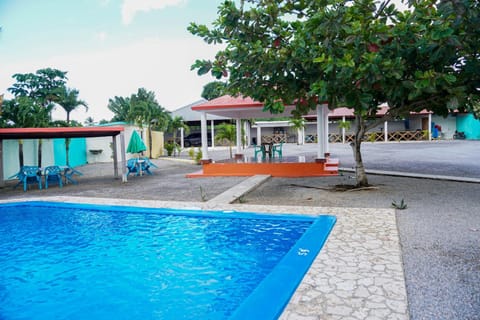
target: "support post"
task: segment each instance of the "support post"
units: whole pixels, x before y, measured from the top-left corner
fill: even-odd
[[[208,148],[207,121],[206,114],[205,112],[201,112],[201,138],[202,144],[201,148],[202,152],[202,162],[210,162],[210,160],[208,154]]]
[[[257,122],[257,145],[261,145],[262,141],[261,140],[261,128],[259,124]]]
[[[346,140],[346,130],[344,126],[345,126],[346,119],[345,116],[342,116],[342,124],[343,122],[342,129],[342,143],[345,144]]]
[[[241,132],[241,119],[237,118],[236,121],[236,153],[235,157],[241,157],[241,151],[242,153],[241,146],[242,135]]]
[[[0,188],[3,188],[5,185],[4,173],[3,158],[3,141],[4,140],[0,139]],[[1,105],[1,101],[0,103]]]
[[[385,121],[384,124],[384,141],[387,142],[388,142],[388,121]]]
[[[215,146],[215,135],[214,130],[215,132],[214,127],[214,120],[212,119],[210,123],[211,123],[211,144],[212,150]],[[207,139],[207,144],[208,142],[208,137]]]
[[[114,171],[114,177],[117,178],[118,178],[118,158],[117,145],[116,136],[112,136],[112,151],[113,155]]]
[[[180,128],[180,145],[183,150],[184,148],[184,128],[182,128],[184,127]]]
[[[317,159],[315,159],[319,162],[325,162],[325,150],[326,152],[325,145],[324,132],[324,128],[322,128],[324,125],[324,109],[322,105],[317,105],[317,137]]]
[[[124,131],[120,132],[120,139],[121,157],[122,176],[122,182],[127,182],[127,178],[126,159],[126,153],[124,132],[122,132]]]
[[[432,129],[431,131],[432,123],[432,115],[430,112],[428,115],[428,140],[431,141],[432,139]]]
[[[330,156],[329,145],[329,122],[328,118],[329,116],[329,112],[328,105],[324,104],[322,105],[323,113],[323,118],[324,146],[325,151],[324,149],[325,154],[324,155],[326,159]]]
[[[245,139],[246,143],[245,146],[247,147],[251,145],[250,132],[250,130],[249,121],[244,121],[244,125]]]

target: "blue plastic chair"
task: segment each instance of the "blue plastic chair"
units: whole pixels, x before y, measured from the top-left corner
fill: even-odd
[[[20,180],[14,188],[16,188],[18,185],[23,184],[24,192],[26,192],[29,184],[38,183],[39,189],[42,189],[41,176],[41,172],[38,166],[22,166],[20,170],[16,175],[12,176],[13,177],[17,176],[16,177]]]
[[[49,182],[56,182],[59,186],[61,188],[63,187],[62,176],[62,170],[59,166],[55,165],[51,166],[47,166],[44,170],[45,182],[45,188],[48,189],[48,186]]]
[[[127,171],[127,176],[131,174],[139,175],[139,168],[137,160],[137,158],[132,158],[127,161],[127,167],[128,173]]]
[[[140,162],[141,170],[141,171],[146,173],[150,175],[154,175],[153,174],[150,170],[151,167],[156,168],[158,168],[158,166],[157,166],[146,157],[139,160],[144,160]]]
[[[82,176],[84,174],[79,171],[71,167],[67,166],[62,168],[64,169],[65,184],[66,183],[70,182],[76,185],[78,182],[74,179],[73,178],[74,175]]]

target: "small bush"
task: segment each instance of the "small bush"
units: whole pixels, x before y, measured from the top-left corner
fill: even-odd
[[[396,209],[401,210],[407,209],[407,205],[404,200],[405,199],[400,199],[402,200],[398,203],[395,201],[392,202],[392,207]]]
[[[175,144],[173,142],[169,142],[165,144],[165,149],[167,150],[167,154],[168,156],[172,156],[173,152],[175,148]]]
[[[188,151],[188,154],[191,160],[195,160],[195,150],[192,146]]]
[[[202,158],[203,155],[201,150],[202,149],[198,148],[198,151],[195,156],[195,160],[197,164],[200,164],[200,162]]]

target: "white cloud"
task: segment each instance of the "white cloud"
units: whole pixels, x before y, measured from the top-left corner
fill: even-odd
[[[176,6],[183,5],[188,0],[124,0],[122,6],[122,20],[125,25],[127,25],[131,23],[138,12],[147,12],[153,10],[160,10],[166,7],[171,6]]]
[[[137,92],[138,88],[144,87],[148,90],[154,91],[159,104],[168,110],[173,110],[199,100],[204,85],[214,79],[208,76],[198,76],[195,71],[190,71],[190,67],[196,59],[211,59],[220,48],[205,44],[200,38],[190,36],[185,38],[171,39],[148,39],[116,48],[92,53],[60,56],[40,61],[29,60],[21,64],[4,64],[0,62],[0,68],[6,77],[0,77],[0,93],[13,84],[13,79],[9,77],[15,73],[29,73],[45,67],[50,67],[68,71],[68,86],[80,90],[79,98],[87,102],[89,106],[88,112],[81,108],[71,113],[72,119],[82,122],[90,115],[96,121],[103,119],[109,120],[113,116],[107,107],[109,99],[118,96],[125,97]],[[57,110],[53,115],[56,120],[67,118],[62,110]],[[11,98],[8,94],[4,98]]]

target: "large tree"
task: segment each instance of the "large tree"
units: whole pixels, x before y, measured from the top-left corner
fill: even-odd
[[[7,127],[25,128],[28,127],[46,127],[50,122],[50,113],[54,105],[49,105],[46,107],[38,103],[30,97],[20,96],[10,100],[4,101],[2,111],[2,126]],[[18,140],[19,146],[19,162],[21,168],[24,164],[23,143],[23,139]]]
[[[263,102],[266,109],[274,113],[284,111],[284,104],[296,104],[294,115],[298,117],[313,109],[320,102],[328,102],[329,108],[346,107],[353,108],[355,115],[355,140],[352,146],[356,163],[357,186],[369,185],[361,156],[360,146],[366,132],[376,125],[375,116],[379,106],[384,103],[390,106],[386,118],[402,117],[412,111],[427,109],[444,116],[452,109],[472,106],[478,99],[478,28],[468,26],[478,25],[479,3],[473,0],[449,1],[422,0],[413,2],[411,10],[400,12],[388,0],[379,4],[371,0],[342,1],[338,0],[313,1],[293,0],[286,1],[264,0],[241,1],[238,7],[234,1],[227,0],[219,8],[219,16],[211,28],[204,25],[190,24],[189,30],[209,43],[225,43],[225,49],[219,51],[213,61],[198,59],[192,67],[197,68],[199,74],[210,73],[218,78],[228,77],[228,91],[232,94],[240,93]]]
[[[114,117],[111,120],[115,122],[120,121],[129,121],[130,105],[130,97],[120,97],[116,96],[112,99],[109,99],[108,108],[108,109],[114,113]]]
[[[142,128],[146,126],[149,137],[149,145],[150,155],[151,157],[152,143],[152,130],[155,129],[164,131],[167,129],[170,118],[168,112],[157,102],[154,91],[148,91],[144,88],[139,88],[137,92],[129,97],[119,97],[115,96],[114,99],[110,99],[108,107],[114,114],[113,121],[124,121],[133,123]]]
[[[205,85],[202,92],[201,97],[207,100],[211,100],[221,96],[225,94],[225,90],[227,86],[228,85],[224,82],[218,81],[214,81]]]
[[[66,72],[51,68],[39,69],[34,73],[18,74],[14,74],[13,77],[16,81],[8,90],[15,96],[16,106],[21,107],[20,114],[24,110],[38,110],[38,116],[33,118],[35,121],[32,126],[37,127],[44,127],[48,126],[51,120],[51,113],[55,103],[59,101],[67,79]],[[42,163],[42,139],[38,140],[38,166],[41,167]]]

